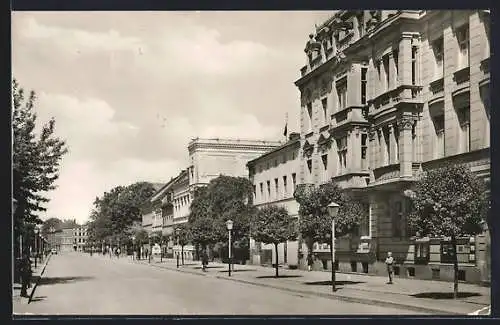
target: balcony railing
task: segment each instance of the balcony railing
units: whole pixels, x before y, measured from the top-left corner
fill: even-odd
[[[440,78],[430,83],[430,84],[429,88],[433,95],[443,92],[444,88],[444,78]]]
[[[453,78],[457,85],[459,85],[469,81],[470,79],[470,69],[471,68],[467,67],[454,72]]]
[[[384,109],[395,105],[404,102],[421,103],[422,101],[420,97],[420,94],[423,87],[414,85],[402,85],[392,90],[388,91],[369,101],[368,103],[373,106],[375,110]],[[410,90],[410,92],[407,91]]]
[[[396,164],[392,164],[376,168],[373,170],[375,181],[376,182],[378,182],[399,178],[400,174],[400,165],[401,164],[397,163]]]

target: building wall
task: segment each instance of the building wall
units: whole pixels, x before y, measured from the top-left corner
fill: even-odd
[[[332,18],[317,28],[316,33],[306,44],[307,64],[301,70],[302,77],[295,82],[301,93],[300,123],[301,127],[300,183],[317,185],[331,178],[347,189],[360,188],[358,199],[368,204],[369,232],[360,238],[350,238],[348,243],[339,243],[339,266],[340,270],[355,269],[350,265],[369,264],[367,272],[386,272],[382,262],[388,251],[392,251],[401,267],[400,275],[450,280],[450,266],[443,262],[442,252],[447,244],[441,239],[430,239],[426,245],[430,261],[422,264],[415,260],[419,247],[406,230],[407,201],[403,195],[405,189],[411,188],[420,171],[437,167],[447,162],[469,164],[472,170],[489,182],[489,105],[489,12],[484,10],[428,11],[402,10],[390,12],[386,11],[358,12],[340,11],[334,15],[341,20],[352,23],[352,28],[345,32],[337,29]],[[477,282],[481,276],[477,266],[483,262],[477,260],[478,238],[462,238],[464,242],[460,255],[462,274],[467,281]],[[468,30],[467,52],[460,48],[461,30]],[[369,252],[363,255],[354,252],[368,242]],[[368,26],[375,22],[370,29],[359,29],[360,24]],[[366,79],[365,99],[362,95],[363,83]],[[346,95],[342,95],[343,86],[347,86]],[[328,154],[326,167],[322,158]]]
[[[298,154],[301,141],[297,140],[291,140],[286,144],[251,161],[248,164],[250,179],[253,185],[254,191],[253,204],[258,208],[271,204],[281,206],[286,208],[291,218],[298,219],[298,204],[293,197],[297,180],[297,172],[299,164],[299,159]],[[256,264],[272,264],[276,263],[276,258],[275,247],[271,244],[257,243],[251,238],[250,245],[250,255],[251,263]],[[278,263],[293,266],[298,265],[298,241],[289,241],[278,245]]]

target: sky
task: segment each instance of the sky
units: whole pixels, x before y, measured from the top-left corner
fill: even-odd
[[[306,62],[304,46],[315,26],[330,17],[331,11],[242,12],[191,11],[187,12],[12,12],[12,70],[21,87],[37,92],[36,110],[39,126],[54,117],[56,121],[56,134],[67,142],[70,152],[62,158],[57,189],[47,194],[50,199],[42,219],[53,217],[64,219],[73,218],[82,223],[88,219],[94,199],[116,186],[131,184],[138,181],[166,182],[187,166],[187,143],[194,137],[283,140],[285,117],[288,113],[288,131],[299,131],[298,115],[300,110],[299,92],[293,82],[300,77],[300,69]]]

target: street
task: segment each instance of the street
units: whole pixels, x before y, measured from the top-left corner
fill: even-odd
[[[313,314],[334,315],[345,314],[365,315],[376,314],[380,315],[417,314],[417,312],[372,306],[286,292],[270,288],[264,288],[240,283],[157,268],[142,264],[135,264],[125,260],[99,256],[90,256],[77,253],[63,253],[52,257],[35,292],[32,302],[28,304],[14,304],[14,314],[99,315],[127,314],[132,315],[195,315],[199,314],[228,315],[301,315]]]

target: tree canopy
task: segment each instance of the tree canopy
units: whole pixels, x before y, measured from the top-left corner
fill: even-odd
[[[413,233],[417,232],[422,236],[438,237],[443,236],[449,237],[470,236],[482,232],[481,223],[486,221],[489,205],[485,183],[473,174],[466,165],[450,165],[445,167],[427,171],[424,175],[415,185],[413,190],[405,192],[413,204],[413,212],[409,214],[408,223]]]
[[[367,213],[359,202],[352,198],[341,189],[333,180],[318,187],[308,186],[304,186],[298,187],[294,194],[295,199],[299,204],[299,231],[303,237],[309,240],[309,245],[315,242],[324,243],[329,243],[331,240],[331,227],[332,219],[329,215],[328,210],[328,206],[332,201],[340,205],[338,214],[335,218],[335,225],[336,237],[340,237],[353,232],[358,228],[363,218],[365,218]]]
[[[228,234],[225,222],[230,219],[233,221],[233,229],[232,233],[235,240],[248,240],[249,230],[251,218],[254,212],[254,208],[251,201],[253,190],[252,185],[248,179],[241,177],[234,177],[222,175],[212,180],[206,187],[196,189],[193,200],[190,207],[189,224],[191,231],[193,242],[204,245],[227,241]]]
[[[14,214],[14,231],[18,234],[26,223],[42,223],[36,212],[46,211],[44,204],[50,201],[44,194],[56,188],[55,183],[59,176],[59,170],[61,159],[68,151],[66,143],[55,135],[55,118],[50,119],[46,124],[41,126],[40,131],[36,132],[37,115],[34,111],[36,98],[35,92],[31,91],[27,99],[24,90],[14,78],[12,83],[13,105],[12,125],[13,133],[13,196],[18,202],[17,208]]]
[[[89,232],[94,240],[100,241],[104,240],[108,240],[124,242],[130,238],[132,228],[134,221],[142,221],[142,210],[145,206],[145,204],[155,192],[153,185],[147,182],[139,182],[126,186],[118,186],[103,194],[102,197],[97,197],[94,202],[94,210],[90,213]]]

